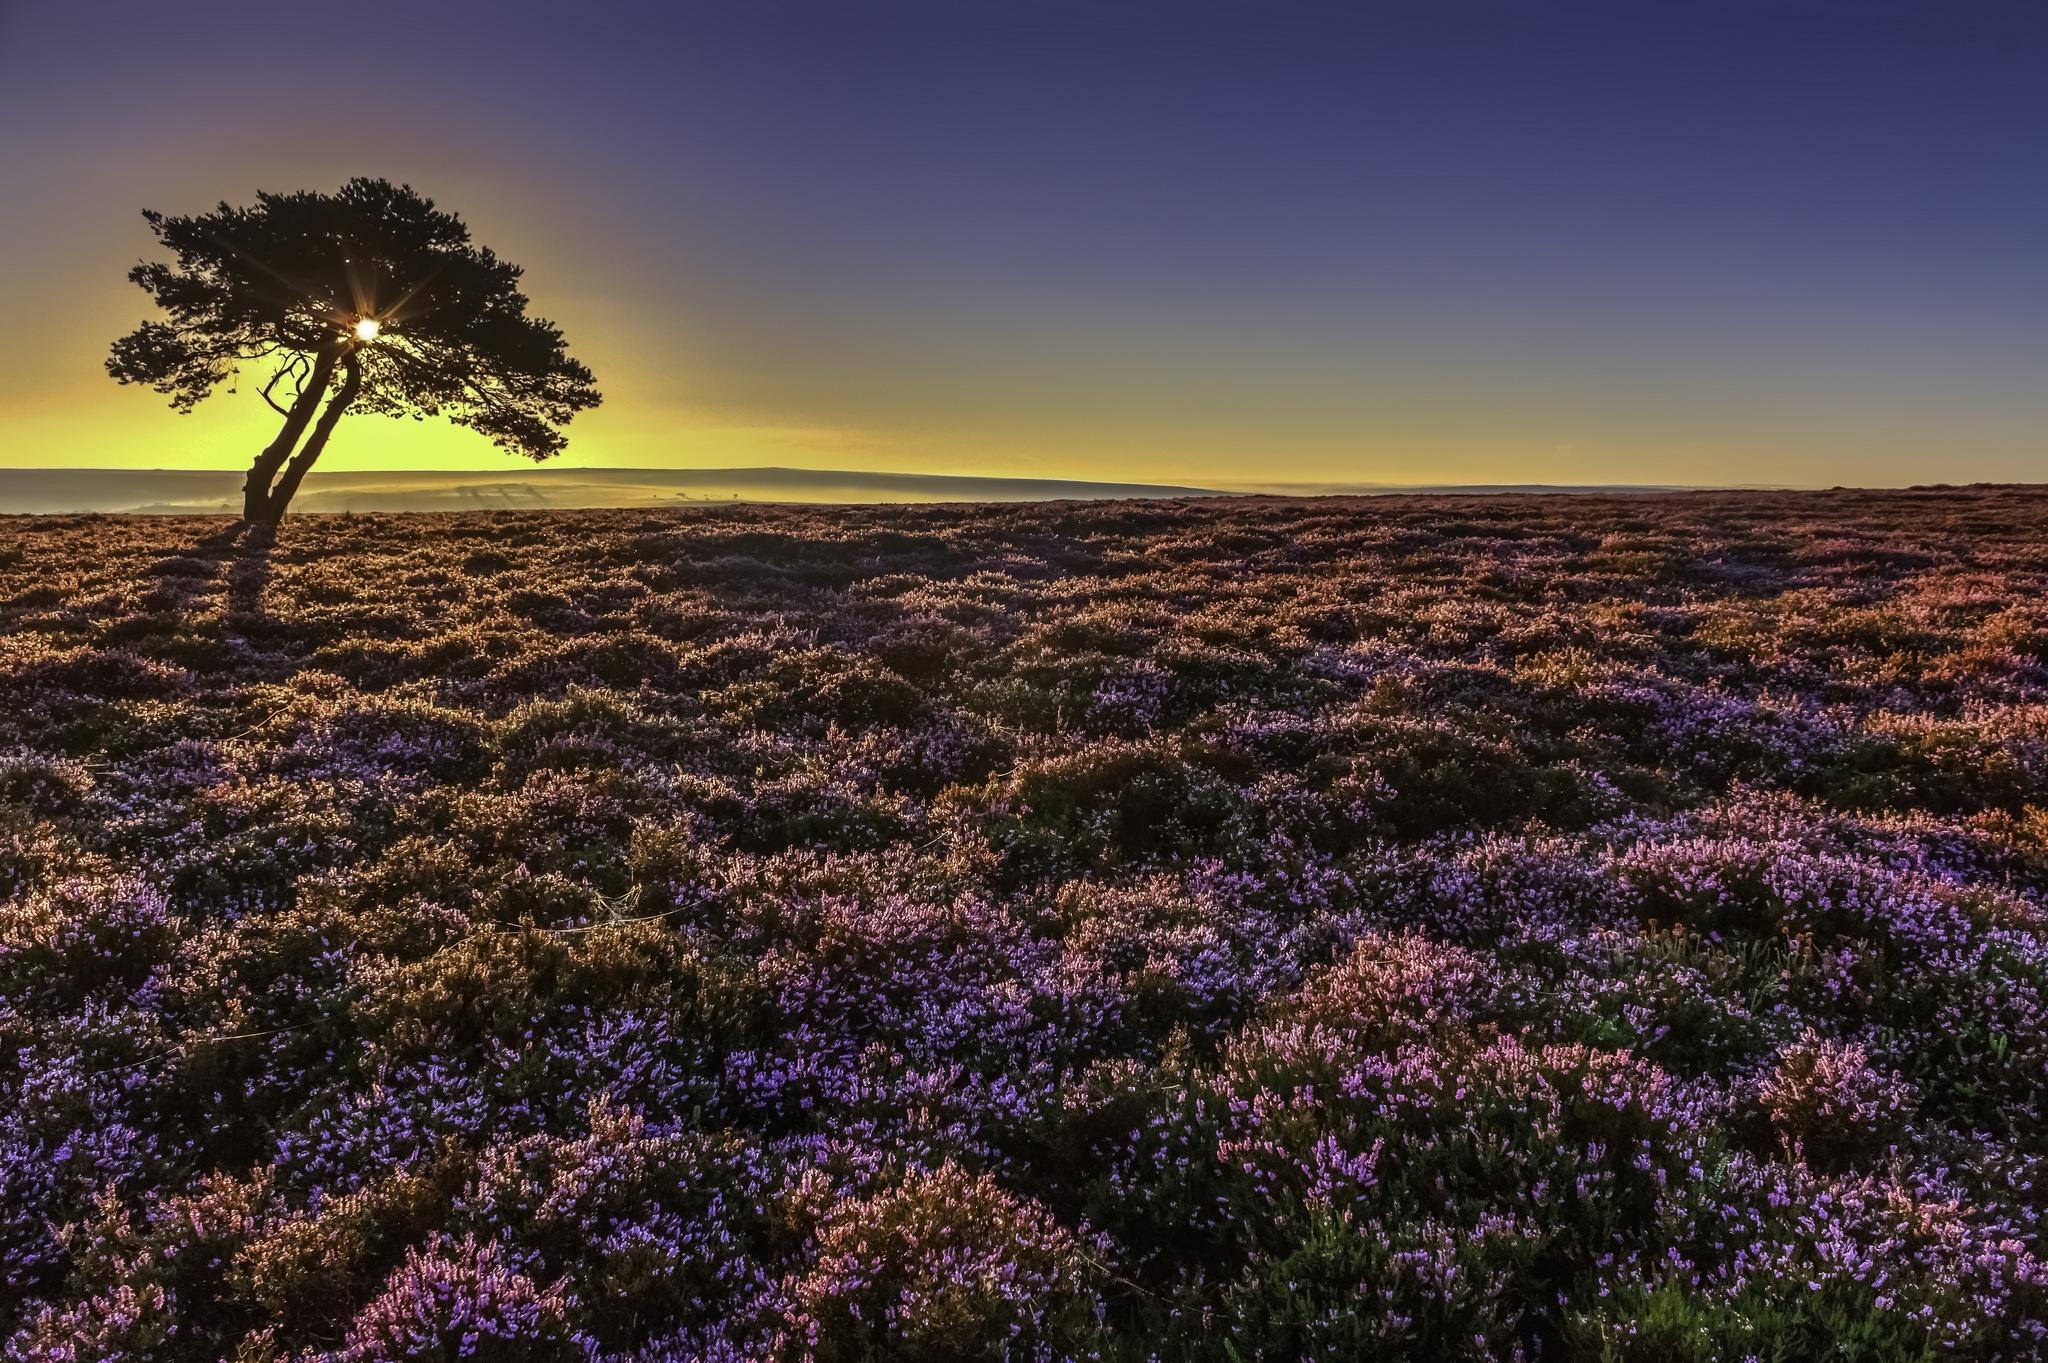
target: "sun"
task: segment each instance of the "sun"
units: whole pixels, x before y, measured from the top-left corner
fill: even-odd
[[[381,329],[379,322],[375,318],[364,317],[357,321],[354,328],[354,333],[359,340],[365,342],[375,341]]]

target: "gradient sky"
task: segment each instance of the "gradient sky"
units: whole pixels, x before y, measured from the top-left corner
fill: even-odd
[[[567,464],[796,466],[1181,481],[1856,483],[2048,479],[2048,5],[1967,0],[1300,3],[868,2],[237,5],[0,2],[0,464],[243,467],[276,420],[246,388],[184,417],[103,375],[106,344],[149,313],[123,272],[152,245],[137,210],[196,211],[264,189],[332,188],[353,174],[403,179],[466,217],[480,240],[527,267],[529,293],[597,373],[607,404],[573,425]],[[512,468],[515,463],[466,431],[351,416],[321,467]]]

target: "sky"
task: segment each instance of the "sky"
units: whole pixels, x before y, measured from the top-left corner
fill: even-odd
[[[2048,479],[2048,5],[1985,0],[1430,1],[1374,3],[903,0],[299,4],[0,3],[0,466],[244,467],[277,420],[246,386],[183,416],[103,373],[107,344],[151,313],[124,273],[153,246],[139,209],[196,212],[264,190],[332,189],[354,174],[403,180],[464,217],[480,241],[526,267],[526,291],[597,374],[606,404],[573,423],[565,465],[798,467],[1160,481],[1208,486],[1343,482],[1864,485]],[[455,427],[350,415],[320,467],[510,470],[519,462]]]

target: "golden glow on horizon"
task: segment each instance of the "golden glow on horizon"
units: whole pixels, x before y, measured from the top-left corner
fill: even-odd
[[[375,318],[365,317],[357,321],[354,328],[354,333],[359,340],[365,343],[374,341],[378,336],[381,329],[380,324]]]
[[[883,327],[884,345],[835,325],[831,314],[712,316],[653,294],[604,288],[605,253],[576,249],[578,232],[456,180],[448,197],[493,226],[489,237],[549,283],[546,308],[564,325],[574,354],[595,369],[607,403],[570,425],[568,453],[549,467],[801,468],[1110,480],[1224,487],[1266,482],[1903,484],[1927,480],[1929,451],[1940,451],[1953,478],[2040,479],[2040,429],[2029,408],[1972,409],[1961,422],[1952,406],[1921,401],[1908,412],[1871,400],[1845,362],[1811,380],[1817,394],[1744,404],[1694,392],[1690,369],[1623,382],[1607,373],[1537,366],[1534,345],[1511,338],[1479,354],[1434,331],[1358,360],[1332,338],[1238,350],[1226,327],[1106,327],[1075,337],[1052,325],[955,333]],[[254,395],[268,373],[252,371],[182,417],[148,389],[113,385],[102,367],[109,342],[153,312],[110,262],[148,252],[128,198],[176,200],[177,186],[112,193],[44,268],[9,276],[9,302],[40,325],[0,329],[0,467],[244,468],[277,435],[278,415]],[[404,469],[516,474],[528,466],[447,420],[392,421],[359,410],[348,415],[319,465],[332,474]],[[381,316],[368,300],[334,318],[338,333],[354,343],[390,346]],[[375,342],[358,339],[362,322],[378,322]],[[237,169],[223,193],[254,173]]]

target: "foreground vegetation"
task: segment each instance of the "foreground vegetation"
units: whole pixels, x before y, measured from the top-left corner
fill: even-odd
[[[210,519],[0,521],[0,1338],[6,1359],[513,1360],[1559,1358],[1615,1360],[2029,1358],[2043,1349],[2048,1066],[2048,495],[1978,492],[511,514],[291,521],[268,546]]]

